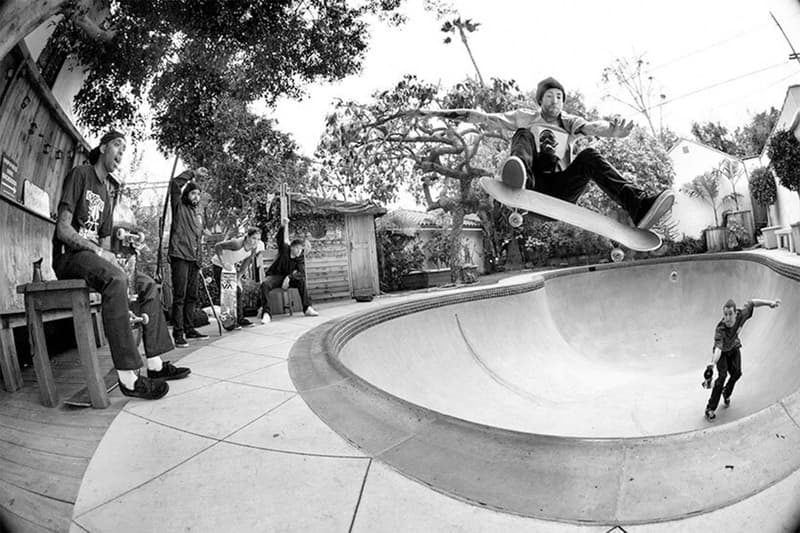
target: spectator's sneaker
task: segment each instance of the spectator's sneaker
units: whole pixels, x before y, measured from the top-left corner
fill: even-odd
[[[137,398],[154,400],[159,399],[166,395],[169,389],[168,383],[161,379],[152,379],[148,377],[139,376],[135,382],[133,389],[129,389],[120,382],[119,388],[123,395]]]
[[[521,159],[515,156],[510,156],[503,164],[501,172],[501,178],[503,183],[509,187],[516,189],[521,189],[525,186],[526,180],[526,172],[525,167]]]
[[[251,321],[246,318],[243,318],[238,321],[238,325],[242,327],[251,327],[255,325],[251,322]]]
[[[319,313],[310,306],[304,311],[305,316],[312,317],[320,316],[319,315]]]
[[[714,410],[709,409],[705,409],[705,418],[709,421],[710,421],[714,420],[716,416]]]
[[[148,376],[153,379],[172,380],[182,379],[188,376],[191,372],[190,368],[182,367],[176,367],[168,361],[163,361],[162,369],[160,371],[148,370]]]
[[[210,336],[204,334],[193,328],[186,331],[185,338],[188,339],[208,339],[209,337]]]
[[[260,321],[262,325],[270,324],[271,320],[271,316],[269,312],[265,312],[263,313],[262,313]]]
[[[183,334],[179,334],[173,336],[174,343],[176,347],[187,347],[188,343],[185,338]]]
[[[730,401],[731,403],[730,397],[723,397],[723,404],[725,408],[728,408],[730,405]]]
[[[642,202],[636,217],[633,221],[637,228],[644,229],[649,229],[671,210],[674,200],[674,193],[670,190],[665,190],[656,196],[645,198]]]

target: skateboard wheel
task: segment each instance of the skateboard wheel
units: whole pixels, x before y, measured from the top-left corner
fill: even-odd
[[[141,316],[141,321],[143,325],[147,325],[149,322],[149,315],[146,313],[142,313]]]
[[[625,255],[624,251],[620,248],[615,248],[611,251],[610,256],[612,261],[616,263],[620,262],[624,259]]]
[[[508,219],[509,223],[512,227],[517,228],[521,226],[523,221],[523,216],[519,212],[515,211],[510,214]]]

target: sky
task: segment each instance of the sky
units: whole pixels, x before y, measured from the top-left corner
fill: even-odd
[[[788,59],[792,49],[769,13],[773,13],[791,41],[800,52],[800,0],[676,0],[658,3],[639,0],[565,0],[544,2],[537,0],[458,0],[444,3],[453,6],[461,17],[481,24],[477,31],[469,35],[469,44],[484,78],[514,79],[523,91],[534,90],[539,80],[552,75],[569,91],[580,90],[588,107],[596,107],[601,114],[618,113],[644,125],[642,117],[606,96],[601,81],[602,70],[619,58],[645,57],[658,95],[664,94],[663,106],[652,117],[681,136],[690,137],[691,122],[719,121],[731,131],[747,123],[752,114],[774,107],[780,109],[788,86],[800,83],[800,62]],[[254,110],[276,120],[278,128],[292,135],[304,155],[312,156],[324,126],[324,119],[335,98],[367,102],[373,92],[392,87],[405,73],[448,87],[476,73],[459,38],[445,45],[436,12],[424,9],[428,0],[407,0],[403,9],[409,20],[396,28],[374,20],[362,71],[339,82],[311,84],[302,100],[281,99],[273,110],[256,105]],[[148,173],[169,177],[172,162],[153,156],[147,158]]]

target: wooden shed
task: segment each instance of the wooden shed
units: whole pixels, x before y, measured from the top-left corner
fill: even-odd
[[[306,240],[306,266],[310,297],[315,301],[342,298],[354,298],[358,300],[368,300],[380,293],[379,284],[377,252],[374,218],[386,214],[386,209],[371,202],[349,202],[290,193],[290,238]],[[265,235],[267,250],[262,265],[267,268],[276,254],[274,235]],[[279,203],[277,197],[270,206],[269,215],[273,222],[279,219]]]

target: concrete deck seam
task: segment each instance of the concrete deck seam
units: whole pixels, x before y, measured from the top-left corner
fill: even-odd
[[[799,428],[800,428],[800,424],[789,411],[785,404],[784,405],[784,400],[782,400],[779,402],[781,406],[786,413],[790,420]]]
[[[297,396],[297,393],[294,393],[284,400],[275,405],[271,408],[266,411],[249,422],[236,429],[223,437],[219,440],[223,441],[253,424],[257,421],[273,412],[284,405],[296,396]]]
[[[78,522],[74,519],[73,518],[70,522],[81,530],[87,533],[91,533],[89,530],[84,527]]]
[[[214,441],[208,446],[200,450],[169,468],[154,476],[100,503],[90,508],[79,514],[73,516],[73,520],[81,517],[117,499],[121,498],[167,474],[183,465],[203,453],[218,445],[221,441]]]
[[[294,456],[309,457],[328,459],[362,460],[371,460],[371,457],[364,455],[357,456],[353,455],[329,454],[297,451],[282,449],[269,448],[250,444],[226,440],[221,442],[239,447]]]
[[[384,454],[401,446],[412,439],[417,435],[417,431],[403,438],[391,445],[377,452],[372,454],[372,458],[379,458]]]
[[[350,525],[348,529],[348,533],[352,533],[362,498],[369,473],[372,463],[372,458],[369,458],[362,481]]]
[[[623,496],[623,487],[624,479],[626,476],[626,468],[631,448],[623,442],[621,443],[622,451],[622,458],[619,467],[619,472],[617,477],[616,496],[614,504],[613,517],[614,515],[616,521],[619,521],[619,514],[618,514]]]

